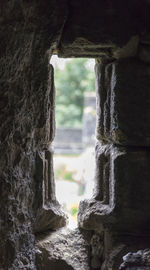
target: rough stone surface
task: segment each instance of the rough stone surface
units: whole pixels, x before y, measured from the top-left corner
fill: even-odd
[[[60,206],[58,202],[48,202],[50,203],[46,206],[43,206],[42,208],[37,211],[36,222],[35,220],[34,231],[36,233],[49,230],[50,229],[58,229],[65,226],[67,222],[67,216],[61,210]]]
[[[64,29],[58,52],[59,52],[60,56],[70,57],[75,56],[83,56],[102,57],[115,58],[132,56],[137,53],[139,36],[143,33],[142,29],[143,27],[147,33],[149,26],[148,27],[149,20],[148,11],[150,8],[148,1],[142,1],[142,3],[137,0],[124,2],[109,0],[111,1],[97,0],[89,1],[79,0],[76,1],[72,0],[69,3],[68,15]]]
[[[145,270],[150,270],[150,249],[146,249],[144,250],[140,250],[134,253],[131,252],[127,254],[123,257],[123,261],[125,261],[120,265],[119,269],[122,270],[127,270],[125,269],[132,270],[140,270],[138,269]]]
[[[101,267],[101,270],[108,270],[106,269],[113,270],[118,270],[121,262],[122,261],[122,257],[127,251],[127,249],[126,245],[122,244],[116,246],[110,249],[112,250],[108,252],[110,253],[107,253],[105,257],[105,261],[103,263]]]
[[[101,267],[104,260],[104,237],[103,233],[99,234],[100,233],[97,233],[93,234],[93,235],[91,239],[90,246],[91,244],[91,269],[99,269]]]
[[[35,217],[33,229],[34,229],[34,232],[39,232],[44,231],[50,229],[57,229],[66,225],[66,221],[67,219],[65,215],[61,210],[60,206],[56,199],[55,192],[54,172],[53,171],[53,155],[52,151],[48,150],[42,152],[41,151],[36,155],[35,164],[35,172],[34,176],[35,182],[35,195],[33,204],[33,208],[35,212]]]
[[[109,145],[105,145],[97,144],[96,152],[97,157],[96,182],[96,191],[93,199],[83,201],[80,203],[78,216],[79,226],[88,229],[93,229],[100,230],[101,226],[111,226],[111,230],[124,231],[132,231],[143,234],[149,232],[150,217],[149,213],[150,203],[149,192],[150,188],[149,175],[150,153],[148,150],[142,148],[120,147]]]
[[[72,231],[68,229],[64,228],[64,229],[44,235],[38,236],[37,241],[37,250],[36,254],[37,268],[39,270],[47,270],[51,267],[57,267],[50,269],[54,269],[63,270],[61,269],[69,270],[73,269],[74,270],[90,270],[89,259],[90,245],[87,240],[87,239],[91,237],[91,234],[87,233],[84,234],[77,229]]]
[[[32,228],[34,224],[34,219],[37,211],[34,207],[34,201],[41,198],[35,198],[37,179],[34,177],[36,173],[36,160],[37,152],[45,150],[48,146],[54,135],[53,98],[52,90],[53,80],[52,81],[53,73],[52,67],[49,68],[49,56],[48,51],[52,45],[58,41],[61,30],[66,14],[64,0],[60,6],[55,5],[55,1],[18,1],[14,0],[10,1],[5,0],[0,2],[0,73],[0,150],[0,203],[1,207],[0,216],[0,270],[36,269],[35,265],[34,244],[34,236]]]
[[[150,124],[149,120],[150,116],[149,112],[150,104],[149,79],[150,69],[150,65],[140,61],[132,58],[128,59],[122,59],[115,62],[111,64],[97,64],[97,90],[98,96],[97,105],[98,109],[97,112],[98,116],[97,137],[106,141],[111,141],[116,144],[138,146],[150,146],[150,139],[149,135],[150,131]]]

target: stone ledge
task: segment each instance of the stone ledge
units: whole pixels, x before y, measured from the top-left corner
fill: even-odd
[[[54,230],[58,229],[65,226],[67,222],[67,216],[61,210],[60,205],[57,203],[50,203],[49,207],[45,207],[45,206],[37,211],[37,213],[34,225],[34,232],[36,233],[46,231],[49,229]]]
[[[89,230],[103,231],[105,225],[107,224],[116,223],[116,221],[117,221],[115,217],[113,217],[113,208],[109,207],[109,205],[103,205],[102,202],[92,199],[90,200],[85,200],[80,202],[78,216],[78,226],[81,228]]]
[[[37,269],[40,270],[58,269],[65,270],[90,270],[89,261],[89,245],[87,240],[85,240],[84,235],[79,229],[72,230],[66,228],[53,232],[49,232],[38,235],[37,239],[36,248],[37,246],[36,255],[36,259]],[[88,234],[86,232],[86,237]],[[90,237],[89,235],[86,239]]]

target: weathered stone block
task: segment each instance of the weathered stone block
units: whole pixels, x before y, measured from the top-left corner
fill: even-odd
[[[66,219],[67,219],[64,213],[62,212],[59,204],[56,200],[55,193],[55,186],[53,168],[53,156],[52,152],[47,150],[48,151],[40,152],[42,153],[37,153],[36,160],[35,181],[35,198],[33,206],[35,211],[35,217],[34,230],[35,232],[39,232],[50,229],[57,229],[66,225]]]
[[[36,194],[35,189],[34,166],[35,168],[36,151],[40,151],[46,148],[52,140],[54,136],[54,111],[53,70],[51,66],[49,70],[49,55],[52,51],[52,46],[57,44],[60,38],[67,11],[66,0],[59,1],[59,5],[54,1],[26,1],[22,2],[14,0],[10,1],[0,1],[0,73],[0,172],[0,203],[1,207],[0,216],[0,270],[11,269],[11,270],[22,269],[36,269],[34,262],[34,235],[32,230],[34,217],[33,202]],[[41,201],[40,193],[36,199]]]
[[[120,265],[119,269],[122,270],[150,270],[150,249],[146,249],[144,250],[140,250],[134,253],[132,252],[129,253],[124,256],[123,257],[123,263]]]
[[[134,230],[134,233],[138,232],[139,234],[143,234],[149,231],[150,213],[150,200],[149,193],[150,187],[149,174],[150,152],[142,148],[129,148],[102,145],[98,144],[97,148],[96,192],[94,194],[93,199],[81,202],[79,209],[79,226],[88,229],[103,230],[103,226],[108,228],[110,225],[112,230],[129,232]]]
[[[65,226],[66,224],[67,217],[66,216],[61,210],[60,205],[56,202],[52,202],[51,204],[50,202],[48,207],[44,206],[37,210],[37,213],[35,221],[34,230],[35,233],[43,232],[49,230],[56,230],[60,228]]]
[[[150,93],[149,89],[150,85],[149,79],[150,75],[150,66],[138,60],[131,58],[129,59],[122,59],[115,62],[106,66],[99,64],[97,64],[97,71],[98,76],[97,81],[97,87],[98,97],[97,101],[98,113],[97,136],[100,139],[111,141],[114,143],[122,145],[145,146],[149,146],[150,144],[150,97]]]
[[[91,232],[86,232],[84,233],[78,229],[72,231],[66,228],[52,233],[49,232],[39,235],[36,240],[37,240],[36,245],[37,249],[36,256],[36,265],[38,270],[50,270],[48,269],[57,270],[86,270],[90,270],[89,253],[89,249],[90,247],[87,239],[91,239]]]
[[[132,2],[128,0],[125,3],[121,2],[117,2],[112,0],[108,1],[98,0],[89,1],[73,0],[69,0],[69,10],[67,20],[59,46],[59,52],[60,56],[71,57],[75,56],[78,57],[83,57],[87,56],[94,57],[114,57],[116,58],[132,56],[136,54],[138,46],[138,33],[141,28],[140,18],[142,14],[143,9],[149,9],[148,3],[145,0],[141,3],[136,0]],[[142,17],[142,22],[146,29],[145,22],[149,21],[148,13],[144,13],[143,19]]]

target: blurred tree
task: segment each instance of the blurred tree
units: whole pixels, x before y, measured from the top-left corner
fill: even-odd
[[[95,79],[94,72],[88,68],[89,59],[81,58],[73,59],[66,63],[64,70],[62,70],[57,67],[55,69],[55,75],[56,97],[56,122],[57,126],[74,127],[80,127],[82,124],[82,118],[84,102],[84,92],[94,91],[95,87]]]

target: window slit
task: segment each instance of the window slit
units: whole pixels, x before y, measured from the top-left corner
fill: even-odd
[[[95,140],[96,112],[95,82],[94,65],[94,59],[64,59],[53,56],[50,63],[54,66],[54,73],[56,93],[56,135],[54,141],[54,170],[56,189],[56,197],[67,213],[69,217],[69,227],[73,228],[77,226],[77,215],[79,202],[83,199],[92,197],[92,193],[94,184],[95,160],[95,150],[94,152]]]

